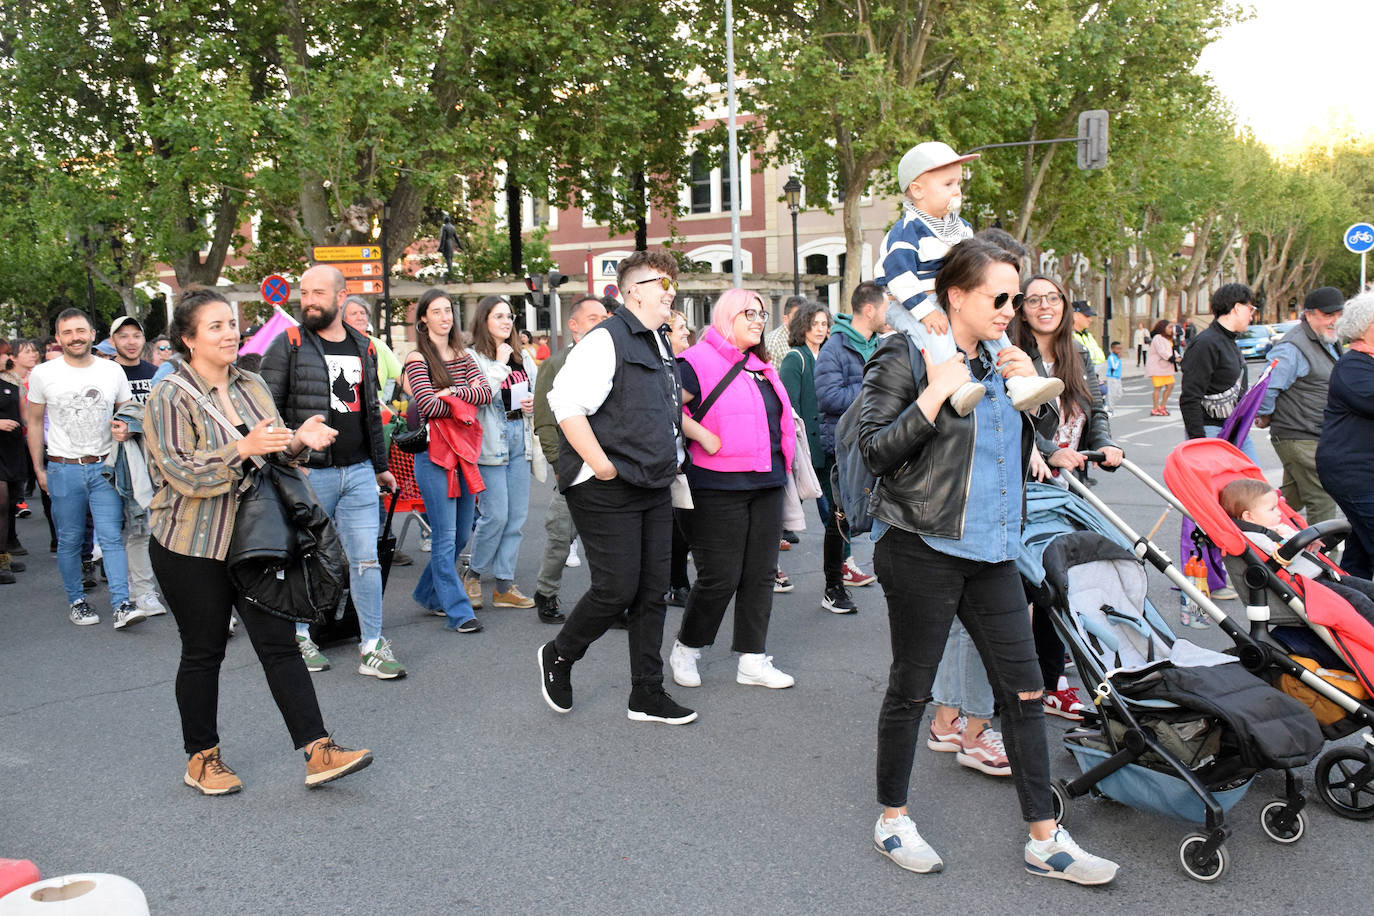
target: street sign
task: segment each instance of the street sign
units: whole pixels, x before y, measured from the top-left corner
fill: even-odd
[[[620,291],[617,285],[613,283],[608,283],[603,290],[603,296],[607,296],[618,299],[620,296]]]
[[[290,286],[286,279],[279,275],[269,275],[261,284],[260,291],[263,299],[270,304],[278,305],[287,302],[290,296]]]
[[[372,295],[382,295],[382,283],[381,279],[346,279],[346,290],[349,294]]]
[[[378,261],[366,261],[362,262],[346,262],[334,263],[330,265],[338,269],[348,279],[362,278],[379,278],[382,274],[382,263]]]
[[[320,262],[379,261],[383,255],[380,246],[315,246],[313,250],[313,260]]]
[[[1357,254],[1364,254],[1374,249],[1374,225],[1362,222],[1354,224],[1346,230],[1343,239],[1345,247],[1351,252]]]

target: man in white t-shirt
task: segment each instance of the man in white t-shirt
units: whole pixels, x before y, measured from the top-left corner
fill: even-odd
[[[58,541],[57,564],[70,605],[69,619],[78,626],[98,624],[100,619],[88,603],[82,587],[81,548],[88,510],[103,552],[116,630],[123,629],[147,618],[129,597],[127,560],[122,540],[124,506],[116,489],[100,474],[105,457],[111,452],[115,440],[126,441],[130,434],[126,424],[112,419],[115,411],[133,398],[129,383],[120,365],[92,356],[94,333],[89,317],[79,309],[67,309],[58,315],[54,334],[62,348],[62,357],[36,366],[30,377],[27,413],[28,442],[39,485],[50,494]],[[46,414],[48,447],[45,461],[43,435]]]

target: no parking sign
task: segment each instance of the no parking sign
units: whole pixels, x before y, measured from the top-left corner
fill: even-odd
[[[262,283],[260,289],[262,298],[267,302],[274,305],[279,305],[287,302],[290,296],[290,286],[287,280],[279,275],[269,275]]]

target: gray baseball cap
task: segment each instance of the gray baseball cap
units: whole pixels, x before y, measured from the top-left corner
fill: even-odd
[[[936,141],[932,141],[919,144],[908,151],[900,160],[897,173],[900,189],[904,193],[914,179],[930,170],[954,164],[967,162],[980,158],[980,154],[975,153],[962,156],[947,144]]]

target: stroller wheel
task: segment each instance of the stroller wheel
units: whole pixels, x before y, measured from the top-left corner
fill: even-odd
[[[1287,844],[1295,843],[1305,835],[1306,821],[1304,814],[1300,811],[1292,811],[1286,801],[1278,800],[1267,803],[1262,809],[1260,815],[1261,826],[1268,837],[1278,843]]]
[[[1374,817],[1374,765],[1368,749],[1343,747],[1331,750],[1321,757],[1315,769],[1315,779],[1319,795],[1325,804],[1341,817],[1364,820]]]
[[[1062,826],[1068,822],[1069,803],[1069,795],[1063,780],[1057,779],[1051,781],[1051,787],[1055,821]]]
[[[1180,844],[1179,851],[1180,863],[1189,877],[1202,882],[1212,882],[1220,878],[1229,866],[1229,855],[1224,845],[1219,846],[1209,856],[1200,856],[1200,851],[1208,839],[1206,835],[1199,833],[1193,833],[1184,837]]]

